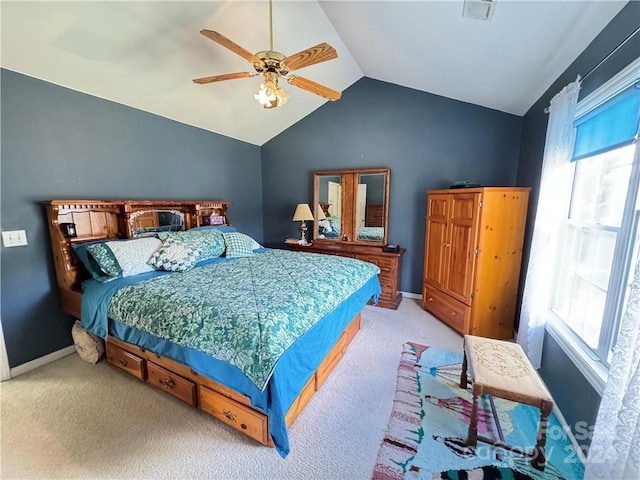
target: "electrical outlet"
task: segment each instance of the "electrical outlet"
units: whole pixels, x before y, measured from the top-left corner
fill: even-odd
[[[17,230],[13,231],[2,231],[2,238],[4,247],[6,248],[10,247],[23,246],[27,245],[27,241],[26,234],[25,230]]]

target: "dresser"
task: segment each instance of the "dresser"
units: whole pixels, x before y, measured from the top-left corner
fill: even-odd
[[[422,302],[422,307],[460,333],[499,339],[513,339],[515,314],[529,193],[530,188],[504,187],[486,187],[428,191]]]
[[[338,242],[330,242],[324,243],[316,242],[309,246],[304,246],[293,244],[286,244],[290,250],[333,255],[337,255],[357,259],[375,264],[380,268],[379,279],[382,289],[377,306],[392,309],[397,309],[402,299],[402,295],[399,290],[400,286],[402,256],[404,255],[406,249],[400,248],[397,253],[393,253],[383,252],[381,247],[367,246]]]

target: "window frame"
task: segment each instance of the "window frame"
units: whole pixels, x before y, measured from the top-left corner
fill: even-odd
[[[624,303],[628,276],[632,267],[630,263],[634,252],[635,241],[640,227],[640,214],[636,213],[637,200],[640,189],[640,143],[636,142],[622,220],[616,241],[599,339],[595,354],[591,349],[552,309],[551,303],[547,308],[548,321],[545,328],[599,394],[603,393],[607,378],[609,365],[608,360],[609,353],[615,343],[618,329],[625,307]],[[574,120],[580,118],[640,79],[640,58],[637,59],[599,88],[578,103]],[[576,179],[576,169],[571,186],[572,200]],[[558,275],[553,275],[554,291],[558,281]],[[570,206],[566,217],[570,222]]]

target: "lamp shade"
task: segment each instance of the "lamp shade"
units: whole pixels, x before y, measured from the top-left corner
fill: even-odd
[[[310,221],[314,220],[314,218],[309,205],[307,204],[298,204],[297,206],[292,221]]]

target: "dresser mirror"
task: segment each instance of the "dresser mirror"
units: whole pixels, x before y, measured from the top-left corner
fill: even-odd
[[[150,209],[140,210],[131,213],[129,220],[133,237],[138,237],[152,234],[156,232],[169,231],[180,231],[185,229],[184,213],[178,210]]]
[[[387,167],[366,169],[320,171],[314,172],[314,204],[316,208],[316,221],[313,228],[313,240],[323,242],[345,242],[369,245],[386,245],[387,239],[389,183],[390,171]]]

